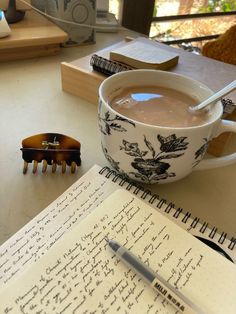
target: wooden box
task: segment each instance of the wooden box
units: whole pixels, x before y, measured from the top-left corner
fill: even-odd
[[[53,55],[59,53],[60,49],[60,44],[64,42],[68,39],[68,35],[56,25],[40,14],[32,10],[26,12],[24,19],[21,21],[10,25],[11,30],[11,34],[7,37],[1,38],[0,43],[0,62],[8,61],[11,60],[24,59],[42,56]]]

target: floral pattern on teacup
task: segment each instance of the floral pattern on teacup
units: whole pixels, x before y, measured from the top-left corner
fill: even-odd
[[[119,165],[120,163],[119,161],[115,161],[108,153],[107,149],[102,145],[102,149],[105,156],[108,161],[115,170],[121,175],[122,179],[130,180],[129,179],[129,178],[127,174],[123,171],[121,170]]]
[[[99,127],[101,131],[104,135],[111,135],[111,133],[112,131],[125,132],[128,130],[118,122],[123,122],[128,123],[134,127],[135,127],[135,123],[132,121],[123,117],[116,115],[112,116],[108,110],[102,118],[100,114],[98,118],[99,120]]]
[[[115,161],[108,153],[107,149],[102,145],[102,149],[104,154],[106,158],[113,168],[117,170],[118,172],[120,169],[119,165],[120,163],[119,161]]]
[[[127,155],[134,157],[131,166],[137,171],[128,173],[132,176],[146,183],[151,183],[156,181],[163,180],[169,177],[174,177],[176,173],[167,171],[171,165],[167,162],[162,160],[177,158],[183,155],[185,153],[174,153],[177,151],[182,151],[187,149],[189,143],[185,141],[188,137],[178,137],[174,134],[167,137],[164,137],[160,135],[157,135],[157,139],[160,144],[160,150],[156,152],[151,142],[147,140],[146,136],[144,136],[144,142],[148,150],[141,150],[139,147],[139,143],[136,142],[132,143],[127,141],[123,139],[122,144],[119,149],[124,151]],[[149,155],[148,159],[146,157]]]
[[[207,138],[203,138],[204,143],[205,142],[195,153],[195,160],[197,160],[193,163],[193,167],[197,166],[201,160],[204,156],[206,152],[210,141],[207,140]]]

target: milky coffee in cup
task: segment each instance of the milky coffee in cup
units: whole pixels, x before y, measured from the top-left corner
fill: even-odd
[[[190,127],[205,124],[209,118],[209,113],[205,111],[195,114],[189,112],[188,107],[197,104],[196,100],[195,100],[185,93],[172,89],[154,85],[152,86],[136,86],[125,88],[110,101],[110,106],[116,111],[127,118],[147,124],[169,127]]]

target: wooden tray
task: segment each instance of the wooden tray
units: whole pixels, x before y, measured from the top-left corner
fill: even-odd
[[[0,61],[4,61],[20,59],[25,59],[35,57],[50,55],[54,55],[60,52],[60,43],[64,42],[68,39],[68,35],[56,25],[38,13],[32,10],[26,12],[24,19],[18,23],[10,24],[10,27],[12,31],[10,36],[0,39]]]

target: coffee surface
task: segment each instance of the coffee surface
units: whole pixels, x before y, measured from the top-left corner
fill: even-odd
[[[196,101],[188,95],[178,91],[168,88],[153,86],[141,87],[140,85],[135,87],[125,88],[116,96],[110,101],[110,106],[117,112],[130,119],[153,125],[169,127],[190,127],[205,124],[209,119],[209,114],[203,113],[194,115],[188,111],[188,106],[196,104]]]

